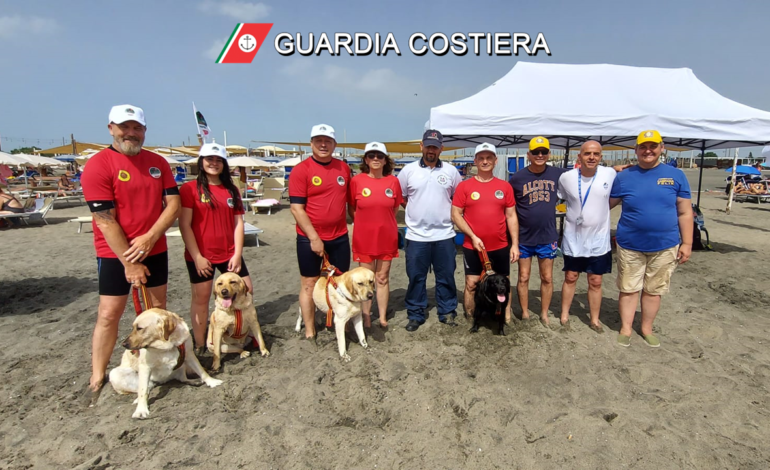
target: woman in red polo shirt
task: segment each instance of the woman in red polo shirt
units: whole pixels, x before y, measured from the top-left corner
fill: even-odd
[[[350,181],[350,214],[354,221],[352,246],[353,260],[359,262],[360,266],[365,267],[375,272],[377,288],[376,293],[381,327],[387,327],[387,308],[389,296],[389,273],[392,259],[398,257],[398,234],[395,214],[403,200],[399,180],[391,174],[393,166],[384,143],[372,142],[365,146],[365,155],[360,168],[362,172]],[[363,304],[364,326],[371,327],[371,300]]]
[[[224,146],[217,144],[204,144],[199,151],[197,180],[185,183],[180,190],[182,209],[179,219],[180,230],[185,244],[185,258],[192,289],[191,317],[196,353],[201,353],[205,345],[209,306],[215,270],[238,273],[244,280],[251,293],[253,289],[248,270],[242,257],[244,238],[244,209],[238,189],[232,180]]]

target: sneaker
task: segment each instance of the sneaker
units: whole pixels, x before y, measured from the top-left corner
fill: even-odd
[[[405,328],[407,331],[412,332],[416,331],[420,326],[420,323],[415,320],[409,320],[408,323]]]
[[[657,337],[651,334],[647,335],[643,335],[643,337],[648,346],[655,348],[660,347],[660,342]]]
[[[629,347],[630,345],[630,336],[626,336],[621,334],[619,334],[617,338],[617,341],[618,345],[625,347]]]

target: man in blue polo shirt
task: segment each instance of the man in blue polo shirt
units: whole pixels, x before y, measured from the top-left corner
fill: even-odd
[[[617,344],[629,347],[635,313],[641,290],[641,334],[649,347],[660,347],[660,341],[653,335],[652,326],[660,307],[661,296],[669,291],[671,276],[676,266],[687,261],[691,255],[693,236],[693,215],[689,184],[682,170],[660,163],[660,157],[664,150],[664,145],[659,131],[649,130],[638,134],[636,150],[638,164],[618,174],[613,184],[610,196],[610,206],[614,207],[622,201],[622,212],[616,231],[618,273],[617,280],[621,326]]]
[[[406,267],[409,283],[405,301],[408,319],[406,331],[414,332],[426,321],[427,296],[426,281],[429,268],[433,266],[436,282],[435,290],[439,322],[455,326],[457,298],[454,274],[456,263],[455,232],[451,217],[452,196],[462,179],[457,169],[449,164],[443,164],[440,159],[443,137],[439,131],[430,129],[425,131],[421,145],[423,156],[420,160],[406,165],[398,176],[406,206],[405,220],[407,227],[405,251]]]

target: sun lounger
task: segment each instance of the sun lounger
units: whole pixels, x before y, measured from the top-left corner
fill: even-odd
[[[48,212],[53,209],[54,197],[46,197],[43,201],[42,206],[38,209],[32,212],[22,213],[24,214],[18,214],[22,219],[25,224],[29,225],[28,221],[32,221],[40,219],[47,225],[48,225],[46,218]]]
[[[78,231],[77,233],[81,233],[83,224],[91,224],[93,220],[93,217],[89,216],[87,217],[81,217],[70,219],[69,222],[74,222],[79,224]]]
[[[272,215],[271,214],[272,207],[280,204],[278,200],[272,199],[264,199],[251,203],[251,207],[254,215],[256,215],[259,208],[268,208],[268,215]]]
[[[256,246],[259,247],[259,234],[264,232],[263,230],[256,227],[250,224],[246,223],[244,225],[244,232],[245,236],[247,236],[254,235],[256,242]]]

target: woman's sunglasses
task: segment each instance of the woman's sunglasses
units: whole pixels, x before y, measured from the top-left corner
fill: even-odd
[[[384,154],[378,153],[369,153],[371,154],[366,154],[365,158],[382,160],[386,159],[386,157]]]

